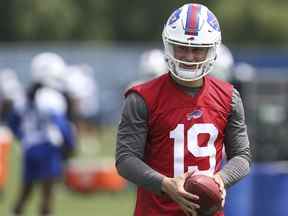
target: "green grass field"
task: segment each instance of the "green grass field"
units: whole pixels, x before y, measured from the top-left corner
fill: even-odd
[[[70,191],[63,184],[59,184],[56,190],[55,205],[55,216],[102,216],[128,216],[133,214],[134,202],[134,187],[130,185],[124,192],[98,192],[91,194],[82,194]],[[107,128],[102,128],[96,137],[93,132],[88,135],[82,135],[79,142],[80,144],[79,153],[76,158],[95,160],[93,159],[109,158],[113,159],[115,146],[115,129]],[[12,204],[16,197],[16,193],[19,187],[20,180],[21,158],[19,147],[15,144],[13,144],[10,157],[8,181],[3,194],[0,200],[0,216],[10,216],[9,212]],[[25,215],[30,216],[37,216],[37,211],[39,200],[39,194],[36,188],[31,199],[28,204]]]

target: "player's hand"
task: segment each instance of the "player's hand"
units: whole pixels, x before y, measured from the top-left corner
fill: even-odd
[[[220,174],[218,173],[216,173],[213,177],[217,184],[219,185],[220,191],[222,195],[222,202],[221,204],[223,209],[225,203],[226,191],[225,189],[223,180]]]
[[[188,172],[183,175],[178,177],[172,178],[164,177],[164,178],[162,182],[162,191],[166,193],[169,197],[177,203],[178,203],[187,216],[197,216],[197,214],[196,209],[200,207],[197,203],[193,202],[193,200],[196,200],[200,198],[196,195],[189,193],[184,190],[184,184],[185,180],[188,176],[194,174],[192,173],[188,173]]]

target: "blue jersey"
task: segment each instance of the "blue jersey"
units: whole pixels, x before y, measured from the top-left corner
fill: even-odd
[[[48,114],[42,115],[35,109],[32,107],[27,107],[24,111],[20,112],[16,110],[11,111],[8,115],[8,122],[9,126],[12,130],[15,136],[21,141],[24,153],[27,152],[33,148],[41,148],[43,144],[56,148],[62,147],[63,145],[69,148],[73,148],[75,144],[75,139],[72,125],[65,115],[61,113],[54,113],[52,112]]]
[[[20,108],[14,107],[8,114],[7,118],[9,126],[15,135],[20,141],[22,146],[24,167],[24,177],[25,181],[31,181],[60,176],[62,172],[62,152],[63,148],[68,149],[73,149],[75,146],[75,136],[72,124],[68,119],[65,112],[54,109],[54,106],[49,106],[49,101],[48,104],[44,104],[45,109],[42,108],[35,103],[28,103],[24,106]]]

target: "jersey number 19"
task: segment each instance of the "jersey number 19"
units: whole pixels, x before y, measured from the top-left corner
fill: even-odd
[[[195,157],[209,157],[209,169],[199,171],[198,166],[188,166],[188,171],[195,171],[210,175],[215,172],[216,160],[216,153],[215,142],[217,138],[218,134],[218,130],[213,124],[209,123],[199,123],[194,125],[187,130],[187,148],[190,153]],[[184,124],[178,124],[176,128],[170,132],[170,138],[174,140],[174,177],[179,176],[184,174],[185,167],[184,162],[185,129]],[[207,146],[202,147],[198,145],[198,134],[209,134],[209,138],[208,141]]]

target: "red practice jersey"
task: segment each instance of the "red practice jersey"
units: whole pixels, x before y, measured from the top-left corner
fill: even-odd
[[[231,109],[233,86],[223,81],[208,76],[204,77],[204,84],[200,91],[193,96],[189,95],[179,88],[172,79],[169,74],[165,74],[151,81],[132,87],[126,94],[132,92],[136,92],[144,98],[148,111],[148,124],[149,130],[146,144],[144,161],[153,169],[169,177],[173,177],[181,175],[188,171],[196,170],[203,173],[213,174],[220,170],[221,166],[224,132]],[[137,193],[137,198],[135,212],[135,216],[184,216],[185,214],[175,202],[165,195],[157,195],[139,186]],[[224,214],[222,212],[216,215],[219,216]]]

